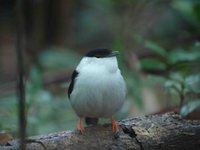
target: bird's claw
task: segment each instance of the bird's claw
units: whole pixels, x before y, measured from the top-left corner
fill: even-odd
[[[83,134],[85,130],[83,125],[82,122],[82,118],[81,116],[77,125],[77,128],[80,133]]]
[[[119,125],[118,124],[113,117],[111,118],[112,130],[114,132],[118,132],[119,130]]]

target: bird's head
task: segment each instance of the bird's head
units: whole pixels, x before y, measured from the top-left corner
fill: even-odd
[[[118,53],[118,51],[113,51],[109,49],[105,48],[97,48],[92,50],[87,53],[86,54],[83,58],[78,66],[78,69],[85,68],[87,68],[86,67],[91,69],[94,68],[99,69],[97,68],[102,67],[106,68],[111,71],[119,69],[118,68],[118,66],[116,57]]]

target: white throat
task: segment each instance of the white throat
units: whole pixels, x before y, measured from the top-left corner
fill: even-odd
[[[118,70],[118,66],[116,57],[97,58],[95,57],[84,57],[81,61],[77,67],[77,69],[76,70],[81,73],[83,71],[87,71],[85,70],[92,71],[96,71],[101,73],[101,74],[105,71],[110,73],[114,73]]]

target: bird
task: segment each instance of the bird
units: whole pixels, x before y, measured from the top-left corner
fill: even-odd
[[[84,117],[87,125],[96,125],[99,118],[107,118],[111,120],[112,128],[113,132],[119,131],[119,127],[113,116],[122,107],[125,100],[126,94],[127,93],[125,81],[118,66],[117,57],[118,51],[113,51],[107,48],[95,48],[86,53],[71,75],[71,81],[68,90],[68,97],[72,107],[78,116],[79,120],[77,125],[77,129],[83,134],[85,130],[83,125],[83,121]]]

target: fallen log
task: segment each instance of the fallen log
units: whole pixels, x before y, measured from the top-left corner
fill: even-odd
[[[85,133],[83,135],[75,131],[66,131],[39,136],[31,137],[27,139],[26,149],[35,150],[42,150],[46,149],[51,150],[60,150],[64,149],[71,150],[81,150],[98,149],[124,150],[128,149],[143,150],[181,150],[186,149],[190,150],[194,149],[196,150],[200,149],[200,121],[195,121],[185,120],[181,118],[178,114],[172,113],[167,113],[162,115],[152,115],[134,118],[126,119],[119,122],[121,129],[118,133],[113,133],[110,125],[101,125],[86,127]],[[0,146],[0,149],[11,150],[19,148],[19,140],[8,141],[7,146]]]

